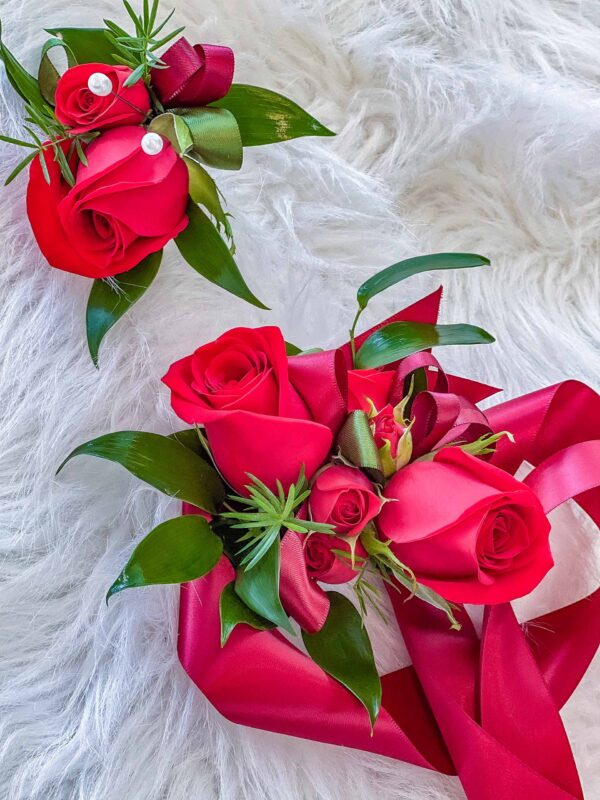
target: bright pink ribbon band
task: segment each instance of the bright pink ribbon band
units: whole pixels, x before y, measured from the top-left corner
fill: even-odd
[[[182,36],[160,57],[169,68],[153,69],[151,75],[153,85],[162,103],[166,108],[203,106],[220,99],[228,93],[233,79],[234,69],[234,55],[231,49],[223,46],[198,44],[193,46]]]
[[[382,676],[383,705],[371,737],[365,711],[353,696],[276,631],[257,632],[245,625],[238,626],[223,649],[220,644],[219,595],[235,573],[225,557],[208,576],[181,587],[179,659],[192,679],[218,710],[233,722],[289,735],[371,751],[459,777],[469,800],[571,800],[584,797],[559,711],[578,684],[600,643],[600,590],[578,602],[528,623],[526,637],[509,604],[486,607],[481,640],[465,612],[461,613],[462,631],[450,631],[444,614],[419,601],[404,602],[394,590],[390,594],[398,624],[412,658],[412,666]],[[516,443],[502,440],[491,462],[513,474],[524,460],[535,466],[526,481],[549,511],[572,497],[600,525],[600,397],[582,383],[568,382],[498,405],[485,414],[492,431],[511,430]],[[289,589],[287,610],[308,629],[319,629],[327,611],[320,593],[292,609],[293,597],[319,587],[301,587],[293,567],[297,546],[284,540],[282,583]]]

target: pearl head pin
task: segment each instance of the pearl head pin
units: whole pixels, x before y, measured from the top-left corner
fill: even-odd
[[[91,74],[88,80],[88,87],[91,93],[100,97],[108,96],[113,91],[112,82],[108,76],[100,72],[96,72]]]
[[[142,138],[141,143],[142,150],[149,155],[157,155],[162,151],[164,144],[162,137],[158,134],[153,132],[146,132]]]

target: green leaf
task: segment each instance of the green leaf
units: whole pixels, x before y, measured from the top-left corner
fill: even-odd
[[[293,356],[300,355],[302,352],[301,348],[298,347],[292,343],[285,341],[286,352],[287,356]]]
[[[361,309],[365,308],[369,300],[379,293],[409,277],[427,271],[478,267],[491,264],[488,258],[475,254],[453,253],[438,253],[411,258],[394,264],[375,274],[360,286],[357,292],[357,300]]]
[[[221,540],[214,534],[206,520],[196,515],[188,515],[169,520],[157,526],[138,544],[126,565],[107,593],[107,603],[111,596],[125,589],[160,584],[173,584],[191,581],[208,573],[217,563],[221,557],[223,548]]]
[[[170,438],[175,440],[185,447],[189,449],[205,460],[207,460],[207,455],[199,436],[199,432],[197,428],[188,428],[169,435]]]
[[[184,108],[176,109],[174,113],[178,114],[185,122],[191,134],[193,142],[193,155],[209,166],[221,169],[239,170],[243,160],[243,147],[237,120],[231,112],[222,108],[202,107],[200,108]]]
[[[210,220],[194,203],[190,201],[187,211],[189,219],[188,226],[176,237],[175,242],[181,254],[190,266],[210,281],[261,309],[268,310],[266,306],[254,296],[245,282],[227,246]]]
[[[34,149],[36,152],[32,155],[36,156],[39,148],[37,144],[5,135],[0,135],[0,140],[13,145]]]
[[[117,63],[113,55],[114,45],[111,39],[109,32],[101,28],[79,28],[66,27],[62,28],[46,29],[46,32],[61,39],[67,48],[67,54],[69,67],[79,64],[90,63],[101,63],[111,65]]]
[[[56,89],[60,77],[59,73],[48,55],[49,50],[56,47],[61,47],[65,49],[68,57],[69,49],[65,42],[57,37],[53,37],[45,42],[42,49],[40,64],[38,70],[38,81],[41,93],[46,101],[53,106],[55,105],[55,97]]]
[[[217,223],[217,226],[221,226],[228,239],[233,243],[233,236],[228,217],[222,206],[219,191],[213,179],[197,160],[186,154],[184,161],[188,169],[189,177],[189,195],[194,202],[205,207]],[[235,249],[232,243],[230,250],[233,256]]]
[[[33,76],[24,69],[4,44],[1,39],[2,30],[0,25],[0,58],[4,64],[9,82],[22,99],[38,107],[46,104],[41,94],[38,82]]]
[[[368,337],[358,352],[356,360],[356,368],[363,369],[381,366],[394,362],[414,353],[436,346],[449,345],[484,344],[491,343],[496,340],[483,329],[465,324],[435,325],[426,323],[396,322],[383,327]]]
[[[280,540],[279,535],[273,542],[268,551],[254,567],[249,572],[240,567],[236,572],[235,591],[245,604],[257,614],[275,625],[293,633],[290,621],[282,606],[279,596],[280,548]]]
[[[100,345],[105,335],[114,325],[141,297],[149,287],[154,279],[160,266],[162,255],[162,250],[148,256],[134,268],[120,275],[113,277],[109,281],[98,279],[94,281],[89,297],[86,313],[86,326],[88,346],[94,365],[98,367],[98,356]]]
[[[11,183],[30,163],[37,155],[37,150],[31,153],[18,163],[16,167],[12,171],[5,181],[5,186]]]
[[[380,709],[382,692],[380,679],[377,672],[370,640],[359,613],[352,603],[344,596],[335,592],[327,592],[330,602],[330,609],[324,625],[318,632],[310,634],[302,631],[303,641],[310,656],[325,672],[346,687],[364,706],[368,712],[371,725],[373,727]]]
[[[182,117],[175,115],[169,111],[154,118],[149,125],[149,130],[161,134],[167,138],[178,154],[185,153],[193,144],[191,132]]]
[[[304,136],[331,136],[335,135],[293,101],[275,92],[258,87],[233,83],[227,96],[210,105],[230,110],[237,120],[243,146],[255,146],[284,141]]]
[[[120,431],[101,436],[74,449],[57,470],[57,475],[69,460],[79,455],[88,455],[106,459],[120,464],[132,474],[168,495],[190,503],[210,513],[215,513],[218,505],[225,497],[224,486],[216,471],[208,463],[172,438],[153,433],[137,431]]]
[[[239,624],[246,624],[257,630],[268,630],[274,628],[275,625],[257,614],[244,603],[237,594],[233,582],[231,582],[224,587],[221,594],[220,599],[221,639],[221,646],[224,646],[235,627]]]

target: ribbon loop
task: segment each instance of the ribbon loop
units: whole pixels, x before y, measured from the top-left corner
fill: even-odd
[[[152,69],[151,76],[153,85],[163,105],[167,108],[176,108],[205,106],[225,96],[229,90],[232,83],[235,63],[233,51],[228,47],[213,45],[191,45],[185,37],[181,37],[160,57],[168,68]]]

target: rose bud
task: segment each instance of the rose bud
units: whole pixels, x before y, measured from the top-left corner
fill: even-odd
[[[123,86],[133,70],[126,66],[91,63],[74,66],[67,70],[58,81],[55,97],[56,106],[55,111],[57,120],[70,129],[70,134],[83,134],[87,132],[142,123],[150,110],[150,97],[144,84],[141,80],[128,87]]]
[[[389,477],[410,462],[413,450],[411,430],[413,423],[404,418],[405,408],[409,398],[408,397],[395,407],[388,403],[378,412],[373,408],[371,420],[371,428],[375,442],[378,448],[384,476]]]
[[[325,534],[315,533],[307,536],[304,548],[304,555],[308,575],[313,579],[321,582],[333,584],[344,583],[354,579],[365,562],[367,554],[360,541],[351,542],[346,538]]]
[[[139,264],[146,256],[161,249],[186,227],[189,179],[186,166],[167,140],[155,134],[146,134],[142,127],[128,126],[108,131],[89,145],[85,151],[87,166],[80,162],[77,170],[75,186],[71,188],[63,179],[50,149],[45,151],[45,161],[50,179],[49,185],[45,180],[38,157],[32,163],[27,194],[27,211],[33,231],[39,246],[51,266],[91,278],[104,278],[124,272]],[[148,148],[146,137],[157,137],[150,140],[154,148]]]
[[[331,524],[338,535],[349,538],[357,537],[369,522],[375,518],[380,510],[383,502],[374,490],[370,481],[360,470],[352,467],[335,465],[327,467],[320,472],[313,483],[308,503],[310,518],[315,522]]]
[[[385,370],[374,368],[375,369],[349,370],[347,374],[347,401],[348,411],[362,410],[368,413],[373,407],[382,408],[388,402],[388,398],[395,376],[395,370]]]
[[[392,542],[391,549],[398,558],[412,569],[418,581],[430,587],[452,603],[496,604],[513,600],[531,592],[553,565],[549,544],[550,524],[537,497],[530,488],[509,474],[457,448],[444,448],[431,461],[413,462],[392,477],[383,493],[387,501],[377,520],[380,536]]]

